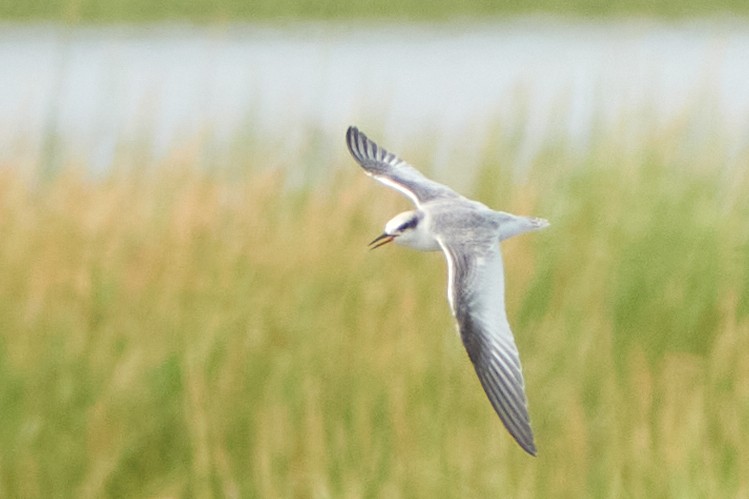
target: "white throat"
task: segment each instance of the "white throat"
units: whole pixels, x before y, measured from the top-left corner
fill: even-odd
[[[394,239],[394,242],[400,245],[421,251],[436,251],[441,249],[441,248],[438,242],[433,236],[431,232],[427,230],[425,221],[423,221],[416,226],[416,227],[401,234]]]

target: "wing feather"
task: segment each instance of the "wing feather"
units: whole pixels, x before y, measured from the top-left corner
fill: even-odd
[[[537,454],[530,422],[519,355],[505,312],[504,301],[504,282],[502,258],[497,242],[493,240],[476,245],[475,241],[470,245],[439,240],[448,262],[448,296],[453,313],[456,318],[462,340],[483,388],[493,407],[507,429],[521,447],[532,455]]]
[[[457,198],[461,196],[451,189],[437,182],[430,180],[413,167],[392,153],[379,146],[355,127],[349,127],[346,136],[346,141],[350,152],[356,161],[362,166],[366,173],[387,186],[395,189],[409,197],[417,206],[433,199],[450,197]]]

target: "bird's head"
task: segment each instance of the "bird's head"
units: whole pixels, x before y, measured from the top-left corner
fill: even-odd
[[[384,232],[372,241],[369,245],[371,250],[377,248],[397,239],[399,243],[407,243],[411,238],[415,236],[417,227],[422,218],[422,214],[417,211],[408,211],[399,214],[394,217],[386,224]]]

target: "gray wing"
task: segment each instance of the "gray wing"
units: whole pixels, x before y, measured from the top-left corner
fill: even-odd
[[[399,191],[409,197],[417,206],[432,199],[449,197],[454,198],[461,197],[455,191],[437,182],[430,180],[413,167],[395,155],[389,152],[372,141],[362,132],[353,126],[348,128],[346,136],[347,144],[350,152],[357,162],[362,166],[366,173],[386,185]]]
[[[502,259],[498,244],[488,240],[477,245],[457,244],[443,239],[439,241],[448,261],[448,297],[453,313],[456,318],[462,340],[484,390],[496,412],[507,429],[521,447],[532,455],[537,454],[530,422],[519,355],[506,315],[504,301],[504,280]]]

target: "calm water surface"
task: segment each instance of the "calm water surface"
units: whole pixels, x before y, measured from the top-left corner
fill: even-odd
[[[437,163],[459,156],[465,160],[490,139],[487,131],[493,123],[519,132],[522,147],[531,154],[549,133],[560,133],[583,145],[595,128],[627,121],[631,123],[672,120],[693,109],[706,109],[710,124],[723,127],[727,138],[741,145],[749,136],[749,21],[694,21],[672,24],[638,21],[603,23],[523,19],[479,24],[439,25],[381,25],[293,24],[278,26],[189,27],[179,26],[64,28],[55,25],[5,26],[0,27],[0,148],[7,152],[42,145],[53,135],[60,151],[86,158],[95,165],[107,166],[118,144],[138,141],[158,156],[197,138],[208,139],[217,150],[246,135],[291,149],[309,138],[310,129],[332,154],[346,154],[342,146],[345,127],[352,122],[372,132],[397,151],[421,132],[435,138]]]

